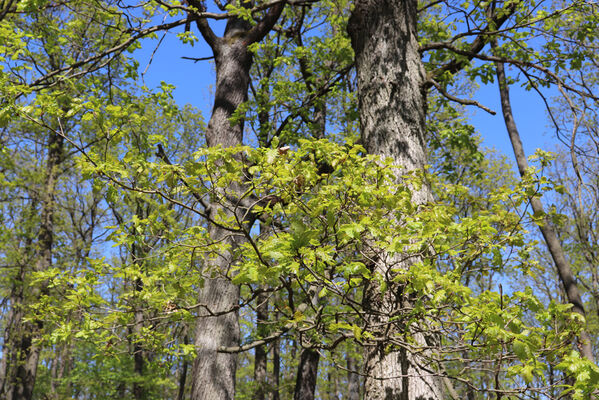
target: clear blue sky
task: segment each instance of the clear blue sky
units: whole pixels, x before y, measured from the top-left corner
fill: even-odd
[[[136,51],[136,56],[140,63],[140,73],[147,70],[143,77],[147,87],[155,88],[163,81],[175,85],[174,97],[178,104],[191,104],[201,110],[206,120],[210,117],[211,108],[213,103],[212,89],[215,78],[211,61],[192,62],[181,57],[207,57],[213,54],[201,37],[195,46],[182,45],[175,32],[168,32],[164,38],[160,46],[156,51],[148,68],[151,55],[154,51],[162,34],[155,40],[143,40],[141,50]],[[527,92],[518,86],[512,86],[511,93],[514,114],[524,145],[527,156],[533,154],[536,148],[552,151],[556,145],[556,140],[551,133],[544,104],[536,92]],[[497,115],[493,116],[473,106],[468,107],[470,119],[482,136],[486,147],[494,147],[513,161],[513,154],[501,113],[498,90],[496,84],[481,86],[475,97],[477,101],[497,112]],[[214,29],[219,33],[222,29],[222,23]]]

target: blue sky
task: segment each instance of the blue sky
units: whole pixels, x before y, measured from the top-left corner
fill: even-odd
[[[189,45],[183,45],[176,36],[176,32],[170,32],[166,34],[157,50],[156,46],[161,36],[155,40],[146,39],[142,43],[142,48],[135,53],[140,64],[140,73],[145,72],[143,79],[146,86],[154,88],[164,81],[175,86],[174,96],[179,105],[189,103],[201,110],[207,121],[209,117],[213,101],[212,90],[215,78],[211,61],[202,61],[196,62],[184,59],[181,57],[205,57],[213,55],[211,50],[200,37],[193,47]],[[557,143],[550,130],[544,104],[536,92],[527,92],[515,84],[510,90],[514,116],[520,132],[527,156],[533,154],[536,148],[553,151]],[[513,154],[501,113],[498,90],[496,84],[482,85],[475,96],[477,101],[497,112],[497,115],[493,116],[484,111],[472,106],[468,107],[469,118],[483,138],[483,146],[495,148],[508,157],[508,160],[513,160]],[[220,29],[216,26],[217,34]]]

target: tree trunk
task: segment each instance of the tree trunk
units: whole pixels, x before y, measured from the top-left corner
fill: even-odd
[[[192,390],[191,399],[196,400],[210,400],[214,399],[233,400],[235,391],[235,378],[238,354],[217,352],[220,346],[230,347],[239,345],[240,336],[238,314],[235,310],[239,300],[239,288],[225,275],[233,261],[233,254],[229,251],[220,255],[211,267],[216,271],[222,271],[222,275],[213,277],[206,276],[199,297],[199,303],[207,305],[212,313],[224,313],[213,317],[205,310],[201,309],[195,335],[195,344],[197,351],[197,358],[194,363],[192,375]],[[247,29],[244,22],[230,21],[227,25],[227,31],[231,33],[231,40],[220,41],[215,49],[216,77],[216,88],[214,109],[206,133],[206,142],[209,147],[217,146],[230,147],[242,144],[243,124],[231,125],[229,119],[240,104],[246,100],[249,83],[249,74],[252,58],[242,37],[236,38],[234,34]],[[234,247],[240,239],[232,237],[230,232],[210,223],[208,231],[212,241],[226,243]],[[231,213],[215,202],[209,209],[210,219],[214,218],[220,210],[230,217]],[[236,193],[232,187],[229,193]]]
[[[146,366],[146,359],[147,355],[141,342],[145,320],[143,309],[144,305],[142,292],[144,288],[142,279],[139,277],[134,280],[133,285],[135,293],[135,301],[133,307],[134,319],[134,323],[131,328],[132,344],[132,351],[134,362],[135,381],[133,383],[133,395],[136,400],[145,400],[147,397],[147,391],[144,377]],[[150,248],[143,238],[131,244],[131,256],[133,264],[137,266],[142,274],[147,274],[147,268],[145,268],[144,263],[148,256]],[[149,212],[145,211],[141,200],[137,199],[135,202],[135,215],[142,221]],[[132,237],[136,232],[131,232]]]
[[[585,310],[573,272],[569,263],[565,256],[563,249],[551,222],[548,218],[544,217],[543,223],[538,225],[546,243],[557,270],[559,278],[564,288],[568,302],[573,305],[572,310],[585,318]],[[503,116],[514,152],[519,172],[522,178],[527,175],[528,163],[516,124],[513,116],[509,94],[509,88],[506,80],[504,64],[498,61],[496,64]],[[594,363],[594,357],[592,351],[591,339],[586,329],[581,331],[578,343],[578,347],[581,354],[590,361]],[[530,202],[534,213],[538,215],[545,215],[544,209],[542,203],[538,197],[531,197]],[[497,46],[493,41],[493,47]]]
[[[347,391],[347,400],[360,400],[360,383],[359,376],[356,372],[356,362],[354,357],[352,354],[348,354],[346,358],[347,366],[347,378],[348,382]]]
[[[193,366],[191,396],[191,400],[233,400],[235,393],[235,378],[238,356],[233,353],[223,353],[218,351],[221,346],[230,347],[239,345],[240,335],[237,307],[240,295],[239,287],[232,283],[227,274],[234,260],[232,251],[226,251],[214,260],[200,290],[199,303],[209,306],[209,310],[201,308],[195,334],[195,344],[197,356]],[[229,18],[222,38],[216,36],[205,19],[196,20],[200,33],[211,47],[215,57],[216,75],[215,102],[206,133],[206,142],[209,147],[219,146],[230,147],[241,145],[243,140],[243,120],[233,125],[230,119],[239,106],[246,100],[250,79],[250,69],[252,62],[252,53],[248,51],[248,46],[261,40],[271,29],[283,10],[285,1],[272,6],[261,20],[252,25],[247,21],[235,18]],[[240,244],[240,238],[232,236],[230,231],[209,223],[208,232],[213,242],[227,244],[234,248]],[[220,211],[231,217],[231,211],[214,202],[206,211],[211,221]],[[205,10],[203,1],[190,0],[189,4],[200,10]],[[227,189],[230,196],[241,192],[241,187],[231,187]],[[247,7],[252,7],[253,1],[243,3]]]
[[[280,400],[280,393],[279,389],[280,383],[280,340],[276,339],[272,344],[273,362],[273,386],[271,400]]]
[[[294,400],[314,400],[320,355],[318,351],[314,349],[304,348],[301,352],[300,361],[297,374],[294,395]]]
[[[265,400],[265,398],[267,387],[267,366],[268,362],[267,355],[267,349],[266,345],[262,345],[255,348],[254,370],[254,377],[255,391],[253,396],[254,400]],[[266,332],[266,323],[268,319],[268,294],[264,292],[258,295],[256,299],[257,302],[256,317],[257,332],[260,337],[264,337]]]
[[[425,74],[418,50],[417,37],[417,0],[356,0],[348,28],[355,54],[357,74],[359,107],[363,145],[369,153],[392,158],[399,174],[422,169],[426,163],[424,137],[424,126],[426,106],[423,85]],[[426,361],[423,355],[411,354],[404,349],[390,348],[388,342],[383,340],[365,345],[365,399],[437,400],[442,398],[442,383],[431,367],[422,368]],[[380,338],[399,336],[412,328],[388,322],[390,315],[410,301],[401,294],[401,287],[389,281],[389,289],[382,295],[379,285],[373,280],[363,294],[367,329]],[[380,254],[372,268],[375,273],[385,277],[392,273],[389,268],[407,268],[418,261],[413,257],[402,257],[408,261],[402,261],[387,254]],[[431,198],[430,190],[424,185],[420,190],[413,190],[412,199],[414,204],[423,204]],[[436,338],[413,333],[416,345],[426,347],[437,342]]]
[[[46,164],[46,174],[43,187],[41,191],[41,201],[42,205],[38,238],[38,246],[37,261],[34,266],[35,272],[46,271],[52,264],[52,252],[54,236],[55,193],[59,170],[59,166],[63,158],[63,149],[64,139],[58,133],[50,132],[47,145],[48,153]],[[32,399],[37,374],[37,370],[41,349],[36,342],[40,335],[43,325],[42,321],[34,319],[28,322],[21,320],[24,316],[22,312],[18,312],[19,317],[13,322],[18,326],[19,338],[14,341],[17,347],[15,363],[16,369],[13,382],[4,382],[10,386],[9,391],[12,391],[12,400],[28,400]],[[28,293],[23,297],[29,297],[35,301],[47,290],[46,284],[41,282],[40,286],[28,288]],[[15,304],[16,307],[26,307],[27,300],[25,299],[23,304]]]
[[[23,325],[22,324],[24,299],[24,293],[25,279],[28,272],[27,268],[31,259],[35,257],[33,246],[33,233],[29,232],[26,237],[23,247],[26,250],[24,259],[17,263],[19,269],[18,273],[15,277],[9,298],[7,315],[4,321],[4,330],[2,352],[2,358],[0,358],[0,398],[12,399],[15,388],[15,378],[19,348],[18,343],[22,334]],[[37,198],[32,196],[33,200],[29,206],[31,216],[37,214]]]
[[[320,353],[316,350],[308,347],[302,349],[298,371],[296,378],[296,383],[294,393],[294,400],[314,400],[320,357]],[[317,139],[321,139],[325,137],[326,129],[326,99],[324,96],[320,101],[315,104],[313,114],[313,123],[312,128],[313,136]],[[311,295],[309,300],[314,308],[318,308],[321,301],[318,295],[322,288],[317,285],[310,285],[308,291]],[[311,76],[305,63],[300,58],[300,63],[303,76],[309,88],[311,87],[310,80]]]
[[[188,366],[188,362],[185,358],[182,363],[182,367],[180,369],[180,373],[178,381],[179,383],[179,387],[177,396],[176,400],[184,400],[185,396],[185,389],[187,376]],[[187,327],[185,327],[183,334],[183,342],[186,346],[189,342],[187,331]]]
[[[67,392],[66,392],[65,388],[61,387],[63,383],[63,379],[69,368],[70,360],[70,354],[71,346],[66,344],[62,345],[56,345],[55,350],[54,358],[51,365],[50,398],[54,398],[58,399]]]
[[[22,294],[23,270],[22,265],[21,268],[19,282],[15,283],[10,297],[8,312],[4,320],[4,331],[2,351],[2,357],[0,360],[0,398],[13,399],[14,384],[17,362],[18,352],[17,339],[22,335],[21,331],[21,327],[22,314],[21,310],[23,302]]]
[[[133,395],[136,400],[144,400],[147,398],[146,387],[144,380],[145,360],[145,356],[143,347],[140,342],[145,319],[143,313],[139,298],[136,301],[134,313],[134,324],[132,328],[133,344],[134,371],[136,379],[133,384]],[[143,283],[141,279],[137,278],[134,283],[135,291],[139,293],[143,290]],[[134,262],[138,261],[134,249],[133,254]]]

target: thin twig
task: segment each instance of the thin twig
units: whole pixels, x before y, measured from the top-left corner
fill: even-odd
[[[466,99],[462,99],[454,96],[450,94],[437,82],[431,78],[429,81],[441,94],[450,100],[464,105],[473,105],[480,108],[485,111],[492,115],[496,115],[496,112],[474,100]]]

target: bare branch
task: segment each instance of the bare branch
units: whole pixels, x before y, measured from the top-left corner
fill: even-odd
[[[470,43],[469,49],[458,54],[467,56],[467,60],[457,58],[435,71],[434,72],[434,77],[437,78],[447,72],[454,74],[459,71],[481,51],[489,41],[489,37],[514,14],[518,3],[514,2],[501,16],[494,15],[491,21],[481,31],[471,44]],[[443,44],[442,47],[452,50],[455,46],[451,44]],[[428,88],[433,83],[430,81],[424,85]],[[438,48],[429,46],[428,49]]]
[[[276,0],[275,2],[269,3],[263,7],[270,7],[265,17],[261,20],[253,27],[250,30],[247,34],[246,39],[247,45],[258,42],[264,38],[270,31],[278,19],[282,12],[288,0]]]
[[[464,105],[473,105],[480,108],[485,111],[492,115],[496,115],[496,112],[474,100],[466,99],[461,99],[450,94],[437,82],[433,79],[431,79],[427,82],[429,82],[444,96],[450,100]]]
[[[281,330],[263,339],[257,340],[247,344],[239,346],[227,347],[220,347],[217,352],[226,353],[237,353],[246,351],[262,345],[267,344],[279,338],[289,331],[291,327],[285,327],[285,329]]]

